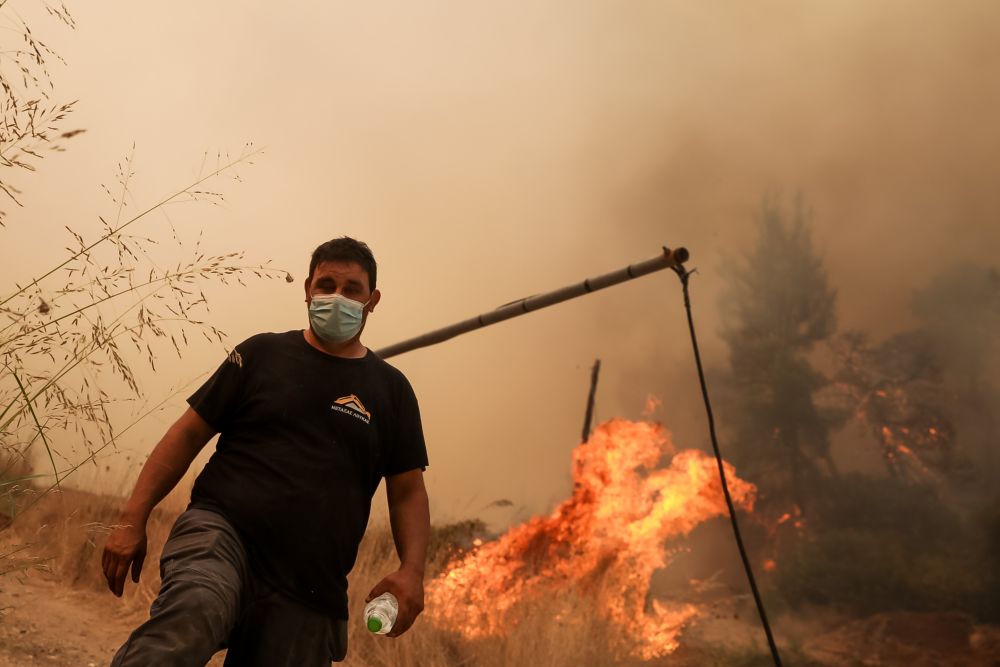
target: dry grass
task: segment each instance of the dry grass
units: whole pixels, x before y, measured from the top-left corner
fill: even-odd
[[[0,52],[0,172],[0,227],[4,226],[7,215],[5,209],[6,203],[22,207],[21,192],[9,176],[11,170],[22,173],[35,171],[37,162],[46,151],[63,151],[61,141],[80,134],[82,129],[64,131],[60,129],[73,107],[75,102],[59,102],[53,99],[55,89],[50,65],[54,62],[63,63],[62,58],[43,41],[37,31],[32,31],[16,10],[7,7],[7,2],[0,3],[0,27],[4,35],[4,47]],[[56,4],[43,0],[42,4],[48,15],[66,27],[75,28],[75,21],[63,3]]]
[[[617,658],[611,651],[610,635],[613,631],[590,598],[572,594],[548,601],[536,601],[517,610],[505,637],[469,641],[450,629],[434,624],[434,609],[427,609],[406,635],[393,639],[370,635],[358,620],[368,589],[398,565],[391,537],[385,526],[370,528],[361,545],[357,562],[349,578],[352,620],[349,638],[349,655],[344,665],[372,667],[415,665],[430,667],[453,667],[461,665],[474,665],[478,667],[498,667],[510,665],[544,665],[548,667],[577,667],[581,665],[625,665],[642,664]],[[464,547],[482,528],[474,523],[434,527],[428,573],[428,579],[439,573],[454,549]],[[564,616],[567,609],[573,609],[568,621],[557,622],[553,620],[558,613]]]
[[[138,369],[145,365],[154,373],[166,354],[181,357],[191,338],[203,336],[215,345],[224,342],[224,334],[204,318],[209,306],[203,290],[205,283],[243,284],[246,277],[289,279],[287,272],[260,264],[244,265],[241,251],[214,255],[203,250],[200,236],[191,244],[180,238],[169,217],[166,224],[150,224],[153,213],[180,202],[220,203],[224,195],[205,188],[220,179],[234,176],[237,168],[251,163],[259,151],[248,144],[235,158],[222,153],[192,181],[149,205],[138,205],[130,193],[134,155],[119,163],[108,214],[98,217],[99,224],[80,233],[67,226],[70,242],[61,261],[53,258],[51,268],[0,288],[0,495],[6,520],[0,520],[0,530],[42,500],[59,491],[64,481],[83,466],[114,453],[129,431],[183,390],[183,386],[166,397],[148,397],[139,384]],[[18,553],[0,552],[0,572],[33,564]]]
[[[60,489],[32,489],[21,495],[23,499],[30,499],[35,503],[32,511],[22,516],[0,534],[0,542],[7,551],[17,549],[23,564],[22,569],[29,567],[68,587],[107,593],[107,584],[100,567],[104,541],[117,520],[124,500],[119,496],[97,495],[64,487]],[[176,517],[183,509],[191,485],[184,482],[154,510],[147,525],[148,551],[140,582],[136,587],[129,583],[122,601],[127,610],[147,609],[159,589],[158,561],[163,544]]]
[[[428,609],[406,635],[395,639],[370,635],[359,620],[368,589],[399,564],[388,527],[375,520],[360,547],[358,559],[349,579],[351,615],[348,658],[343,664],[356,667],[397,667],[401,665],[428,667],[543,665],[547,667],[577,667],[581,665],[638,665],[643,663],[620,659],[610,652],[610,629],[590,599],[580,596],[532,604],[518,611],[506,637],[471,641],[432,622],[433,610]],[[21,555],[60,584],[107,594],[106,584],[100,570],[100,555],[107,529],[116,519],[122,498],[96,495],[64,488],[44,495],[29,514],[1,535],[3,545],[28,545]],[[152,515],[148,528],[149,552],[139,586],[128,585],[121,605],[128,612],[147,609],[159,588],[158,557],[174,519],[184,507],[191,483],[186,481]],[[440,572],[449,554],[480,533],[482,525],[473,522],[435,528],[428,577]],[[575,610],[570,622],[554,623],[551,618],[568,607]]]
[[[370,635],[359,620],[368,589],[399,564],[385,518],[375,516],[361,545],[355,567],[349,576],[351,617],[348,659],[342,664],[352,667],[577,667],[581,666],[634,667],[666,666],[677,667],[765,666],[771,664],[748,599],[738,605],[742,622],[730,620],[708,634],[697,630],[681,641],[681,648],[672,655],[646,662],[617,655],[613,649],[620,631],[610,626],[593,598],[577,590],[562,595],[557,599],[534,601],[515,610],[505,636],[473,641],[434,623],[434,609],[427,609],[407,634],[395,639]],[[0,534],[0,548],[29,544],[21,554],[61,586],[89,590],[112,601],[100,570],[100,557],[107,528],[116,518],[123,499],[116,496],[102,496],[65,489],[41,497],[34,510]],[[173,522],[186,505],[193,479],[189,475],[153,513],[148,527],[149,553],[139,586],[128,583],[121,604],[122,614],[145,614],[159,589],[158,557]],[[440,572],[450,556],[468,547],[475,537],[487,537],[481,522],[463,523],[432,527],[428,579]],[[816,665],[794,646],[784,646],[785,664]],[[819,632],[815,624],[799,635],[806,638]],[[221,653],[209,665],[222,665]],[[569,621],[554,622],[557,614]]]

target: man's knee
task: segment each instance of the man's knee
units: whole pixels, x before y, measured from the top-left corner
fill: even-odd
[[[239,616],[246,576],[246,553],[234,529],[218,514],[201,510],[188,510],[178,518],[164,547],[160,565],[162,583],[160,591],[150,610],[150,618],[134,631],[120,651],[113,665],[181,665],[204,664],[226,641]]]
[[[185,607],[200,607],[191,611],[196,614],[207,615],[229,614],[228,622],[234,621],[240,605],[246,570],[246,556],[242,545],[232,529],[220,516],[205,511],[189,510],[178,521],[164,548],[160,563],[162,585],[153,608],[176,604]]]
[[[150,609],[150,618],[133,632],[112,663],[113,667],[137,665],[182,665],[203,664],[216,652],[222,648],[237,619],[238,605],[231,597],[222,595],[216,589],[188,581],[172,583],[170,591],[162,591]]]
[[[240,605],[240,591],[223,582],[200,578],[191,578],[182,580],[174,580],[164,585],[150,609],[150,620],[162,616],[176,617],[173,623],[183,624],[186,619],[200,628],[220,628],[228,632],[238,617]]]

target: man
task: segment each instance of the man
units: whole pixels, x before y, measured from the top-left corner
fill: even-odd
[[[422,476],[427,460],[416,399],[405,377],[361,344],[360,337],[368,317],[380,300],[373,255],[365,244],[345,236],[320,245],[313,253],[304,286],[310,325],[304,330],[256,335],[238,345],[212,377],[188,399],[190,406],[165,434],[144,465],[117,527],[108,538],[101,563],[110,589],[120,597],[129,571],[138,583],[146,552],[146,523],[153,508],[177,484],[201,448],[218,432],[217,449],[194,484],[190,505],[174,525],[160,558],[162,589],[151,607],[149,620],[134,631],[112,661],[114,667],[204,665],[217,650],[227,647],[226,666],[308,667],[342,660],[346,652],[347,582],[369,516],[371,497],[384,476],[392,530],[401,566],[374,586],[368,600],[389,590],[399,601],[399,615],[389,637],[405,633],[423,607],[423,575],[429,531],[429,509]]]

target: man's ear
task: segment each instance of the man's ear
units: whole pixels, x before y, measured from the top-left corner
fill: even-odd
[[[373,312],[376,305],[379,303],[381,295],[380,291],[377,289],[372,292],[367,308],[369,312]]]
[[[303,285],[304,289],[305,297],[305,301],[308,303],[310,299],[310,295],[311,277],[307,277],[304,281]]]

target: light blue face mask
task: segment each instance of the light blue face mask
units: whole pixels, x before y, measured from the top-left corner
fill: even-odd
[[[361,303],[337,294],[313,296],[309,304],[309,315],[312,328],[319,338],[327,342],[340,343],[347,341],[357,335],[363,325],[363,311],[368,302]]]

